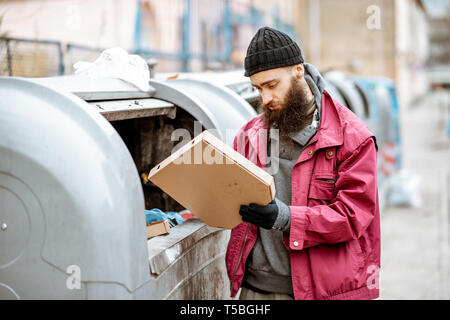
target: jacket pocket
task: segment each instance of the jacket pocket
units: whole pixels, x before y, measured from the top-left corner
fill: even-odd
[[[308,206],[312,206],[316,205],[327,204],[331,202],[334,197],[335,185],[335,181],[332,177],[326,176],[328,177],[313,177],[310,185],[308,197]]]
[[[324,299],[344,293],[355,290],[364,286],[366,282],[366,275],[364,271],[364,260],[358,248],[357,240],[332,244],[323,244],[313,247],[307,249],[310,261],[310,270],[313,284],[314,292],[316,299]]]
[[[334,183],[330,183],[325,181],[319,180],[313,180],[315,181],[311,182],[308,199],[309,198],[327,200],[332,200],[335,186]]]

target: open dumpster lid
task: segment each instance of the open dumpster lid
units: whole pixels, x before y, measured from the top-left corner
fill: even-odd
[[[114,100],[119,99],[128,99],[149,98],[153,96],[156,90],[152,86],[150,91],[142,91],[133,85],[120,79],[110,78],[93,79],[85,76],[75,75],[69,75],[65,76],[42,78],[27,78],[27,80],[50,87],[62,92],[74,94],[86,101]]]

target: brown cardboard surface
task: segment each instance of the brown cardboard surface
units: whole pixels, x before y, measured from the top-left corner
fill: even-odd
[[[204,131],[188,143],[151,170],[149,174],[149,179],[174,199],[210,226],[230,229],[242,222],[239,212],[240,205],[255,203],[262,205],[268,204],[275,197],[275,187],[273,177],[217,138],[210,132]]]
[[[170,232],[170,226],[167,220],[163,220],[165,221],[161,221],[153,222],[151,225],[147,224],[146,229],[147,238],[148,238],[160,235],[167,234]]]

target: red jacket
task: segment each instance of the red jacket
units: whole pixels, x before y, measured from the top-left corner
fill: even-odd
[[[364,123],[348,109],[332,99],[326,91],[322,94],[321,124],[316,134],[304,149],[292,171],[291,231],[284,234],[284,245],[290,253],[293,287],[295,299],[373,299],[379,297],[378,280],[380,265],[380,224],[377,183],[377,147],[375,138]],[[257,227],[248,223],[243,222],[232,230],[226,254],[226,263],[231,289],[231,296],[235,297],[241,285],[245,269],[245,262],[255,243],[257,235]],[[259,166],[265,163],[266,142],[257,135],[264,127],[261,114],[246,124],[238,133],[234,142],[234,148]],[[238,142],[243,142],[246,148],[238,148]]]

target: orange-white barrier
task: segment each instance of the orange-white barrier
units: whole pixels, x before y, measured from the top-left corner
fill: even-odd
[[[382,173],[386,176],[390,176],[395,170],[395,159],[396,151],[394,143],[390,141],[389,141],[384,144],[384,145],[382,149],[381,156],[381,169]]]

